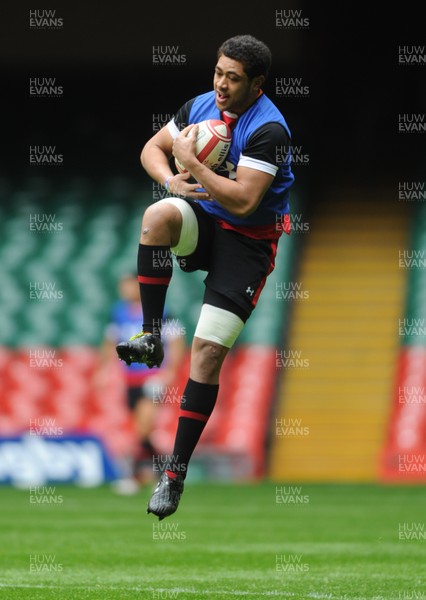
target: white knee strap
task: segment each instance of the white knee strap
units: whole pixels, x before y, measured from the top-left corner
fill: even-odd
[[[203,304],[194,336],[206,340],[219,344],[227,348],[231,348],[235,342],[244,326],[244,323],[238,316],[231,312],[208,304]]]
[[[180,198],[174,197],[161,199],[158,203],[168,203],[174,205],[180,212],[182,216],[182,224],[181,233],[178,244],[170,249],[177,256],[187,256],[193,253],[198,243],[199,231],[198,222],[194,211],[188,202]]]

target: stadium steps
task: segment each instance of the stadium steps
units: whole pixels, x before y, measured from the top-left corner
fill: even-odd
[[[404,266],[407,270],[407,285],[405,297],[405,309],[400,320],[400,346],[393,391],[392,404],[388,421],[386,442],[384,446],[381,462],[380,478],[385,481],[413,482],[426,482],[426,307],[426,203],[416,205],[412,217],[411,235],[407,255],[411,257]]]
[[[401,313],[405,280],[404,270],[398,267],[398,253],[406,245],[408,207],[392,199],[394,192],[386,190],[360,202],[358,196],[350,192],[334,192],[311,217],[310,231],[305,240],[298,279],[309,292],[309,298],[294,303],[290,332],[284,347],[287,367],[283,368],[271,437],[270,478],[277,480],[303,481],[336,480],[371,481],[377,477],[378,455],[383,443],[398,343],[398,319]],[[304,359],[297,363],[296,356]]]

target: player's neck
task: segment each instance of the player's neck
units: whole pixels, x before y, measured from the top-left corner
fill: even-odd
[[[263,92],[260,88],[253,97],[249,100],[244,108],[238,110],[238,109],[234,111],[228,111],[234,113],[239,116],[240,116],[250,109],[260,97],[263,93]]]

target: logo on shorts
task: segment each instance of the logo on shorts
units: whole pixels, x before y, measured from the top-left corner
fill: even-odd
[[[249,285],[245,291],[251,298],[254,294],[254,291]]]

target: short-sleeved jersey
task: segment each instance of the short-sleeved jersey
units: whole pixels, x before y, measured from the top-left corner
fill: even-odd
[[[219,175],[231,179],[236,179],[237,166],[247,167],[268,173],[275,178],[256,209],[251,215],[243,218],[233,215],[216,201],[198,201],[199,205],[225,228],[235,229],[251,237],[279,237],[283,231],[290,232],[289,205],[289,190],[295,179],[291,169],[291,156],[290,147],[291,133],[283,116],[276,106],[265,94],[261,93],[254,103],[239,117],[232,131],[232,142],[226,160],[215,172]],[[215,103],[215,92],[211,91],[191,99],[182,106],[167,126],[174,139],[186,125],[200,122],[207,119],[222,119],[222,115]]]

